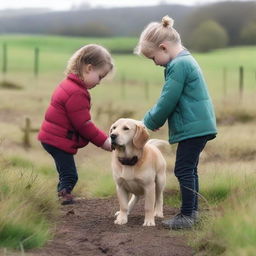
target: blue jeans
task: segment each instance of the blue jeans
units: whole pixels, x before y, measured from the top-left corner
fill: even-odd
[[[55,162],[56,168],[58,172],[59,176],[59,182],[57,186],[57,190],[58,192],[65,188],[68,193],[72,191],[76,183],[77,183],[78,177],[77,171],[74,160],[74,155],[66,152],[48,144],[44,143],[42,143],[43,148],[52,156]]]
[[[198,210],[198,202],[199,182],[197,170],[199,159],[200,154],[204,148],[208,140],[213,139],[216,135],[208,135],[206,136],[196,137],[179,142],[177,147],[175,168],[174,171],[175,175],[178,179],[180,186],[181,198],[182,202],[181,207],[181,213],[185,215],[191,216],[193,210]]]

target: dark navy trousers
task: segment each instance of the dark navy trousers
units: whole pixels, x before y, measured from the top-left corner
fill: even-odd
[[[206,136],[196,137],[179,142],[177,147],[175,167],[174,171],[175,175],[178,179],[180,186],[181,198],[182,202],[181,207],[181,212],[182,214],[190,216],[193,210],[198,210],[198,202],[199,182],[197,170],[199,159],[200,154],[204,148],[208,140],[213,139],[216,135],[208,135]]]
[[[77,170],[75,164],[74,159],[74,155],[66,152],[48,144],[42,143],[43,148],[53,157],[59,177],[59,182],[57,186],[57,191],[60,191],[65,188],[69,194],[72,191],[77,182],[78,178]]]

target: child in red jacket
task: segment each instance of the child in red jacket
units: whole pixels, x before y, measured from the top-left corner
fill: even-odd
[[[74,160],[74,154],[76,154],[78,149],[85,146],[90,142],[107,151],[111,151],[111,142],[107,135],[92,122],[90,113],[91,101],[90,95],[88,90],[94,88],[113,68],[113,63],[110,53],[104,47],[94,44],[90,44],[81,48],[73,54],[68,63],[66,73],[67,77],[56,88],[52,96],[50,104],[46,112],[45,117],[38,135],[38,138],[45,150],[53,157],[59,176],[59,182],[57,187],[58,195],[62,200],[62,204],[70,204],[74,202],[71,192],[77,182],[78,178],[77,172]]]

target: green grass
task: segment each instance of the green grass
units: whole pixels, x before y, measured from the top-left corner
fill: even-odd
[[[44,36],[36,35],[38,36],[22,35],[0,35],[1,42],[5,42],[5,43],[12,48],[33,50],[36,47],[40,48],[43,51],[55,53],[58,52],[71,54],[79,48],[86,44],[90,44],[94,43],[99,44],[104,46],[111,51],[117,52],[118,51],[123,51],[125,52],[133,50],[137,43],[137,38],[130,37],[98,38],[76,37],[48,36]]]
[[[20,250],[32,248],[41,246],[52,237],[51,232],[51,225],[57,213],[57,203],[56,198],[52,196],[53,192],[51,182],[41,176],[41,174],[35,173],[30,169],[29,171],[30,164],[28,160],[15,159],[15,166],[23,166],[18,168],[4,167],[3,161],[0,165],[1,166],[0,181],[0,247],[11,248]]]
[[[10,248],[19,250],[20,249],[29,249],[42,246],[45,242],[51,238],[49,231],[50,225],[45,221],[40,221],[40,222],[36,219],[30,218],[30,221],[26,222],[21,221],[17,223],[7,222],[9,221],[4,220],[5,222],[1,228],[0,235],[0,247]],[[25,219],[25,216],[21,217]]]
[[[256,184],[255,180],[248,176],[246,179],[246,186],[241,186],[235,190],[232,191],[227,198],[218,206],[220,211],[215,213],[212,217],[207,219],[204,224],[204,228],[198,231],[197,237],[194,242],[199,251],[203,251],[205,255],[211,255],[238,256],[242,255],[249,256],[255,255],[256,234],[255,213],[255,200]]]
[[[10,165],[16,167],[28,168],[32,168],[34,165],[32,161],[25,159],[19,156],[12,156],[11,158],[10,156],[9,163]]]

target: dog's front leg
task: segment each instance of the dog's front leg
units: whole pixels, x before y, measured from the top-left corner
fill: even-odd
[[[153,181],[152,184],[147,185],[145,188],[145,218],[143,226],[155,226],[154,214],[155,196],[155,184]]]
[[[127,214],[128,216],[128,199],[129,201],[128,193],[123,187],[117,186],[117,194],[120,206],[120,211],[118,213],[116,220],[113,222],[116,224],[122,225],[127,223],[128,219]]]

